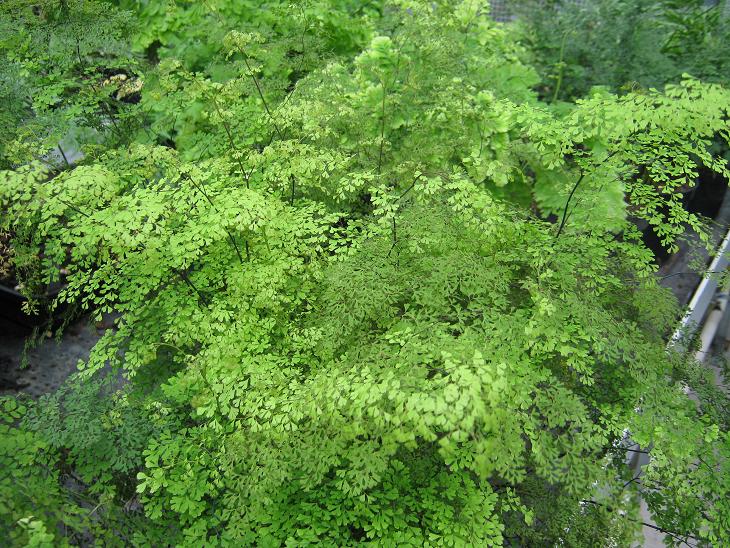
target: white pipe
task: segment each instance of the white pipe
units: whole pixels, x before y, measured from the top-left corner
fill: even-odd
[[[702,324],[708,310],[715,297],[718,284],[715,274],[724,270],[728,265],[728,259],[727,255],[730,248],[730,230],[728,230],[717,250],[715,257],[711,263],[707,273],[698,286],[689,304],[688,309],[678,327],[675,331],[667,347],[669,349],[673,347],[680,350],[679,345],[682,338],[692,333]],[[718,328],[714,326],[713,337]]]
[[[728,291],[730,288],[726,282],[723,292],[718,295],[716,301],[716,307],[710,312],[705,321],[700,336],[700,348],[695,355],[695,359],[700,362],[704,362],[708,355],[711,347],[727,308],[728,302]]]

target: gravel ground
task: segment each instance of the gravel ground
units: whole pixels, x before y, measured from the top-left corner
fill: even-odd
[[[28,331],[4,320],[0,320],[0,395],[26,393],[35,398],[47,393],[55,391],[76,369],[77,361],[86,359],[91,349],[103,333],[92,323],[82,319],[68,327],[60,341],[47,337],[35,348],[28,352],[27,368],[21,368],[22,355]]]

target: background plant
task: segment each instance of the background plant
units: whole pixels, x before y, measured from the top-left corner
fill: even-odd
[[[60,2],[53,0],[30,2],[12,0],[4,3],[0,9],[0,55],[2,67],[0,74],[1,123],[3,135],[0,163],[4,168],[15,167],[34,160],[49,162],[54,169],[67,167],[70,162],[65,152],[78,151],[84,145],[107,141],[113,145],[127,140],[128,126],[134,123],[128,102],[137,89],[138,65],[129,48],[130,14],[116,9],[106,3],[71,0]]]
[[[537,0],[512,3],[525,32],[525,39],[535,56],[535,64],[540,70],[542,81],[541,94],[552,101],[584,96],[593,86],[605,86],[614,91],[636,87],[661,89],[665,84],[679,81],[685,72],[706,81],[726,83],[730,77],[730,68],[723,53],[730,29],[724,0],[710,5],[701,0],[684,1],[664,0],[658,2],[645,0],[601,0],[579,3],[558,0],[547,2]]]

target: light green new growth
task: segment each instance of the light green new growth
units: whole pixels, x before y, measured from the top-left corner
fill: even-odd
[[[637,534],[636,501],[640,492],[671,541],[698,537],[706,545],[730,542],[730,445],[728,405],[693,362],[665,352],[664,341],[678,316],[674,302],[654,280],[652,257],[626,216],[644,218],[671,248],[688,225],[707,238],[701,220],[681,207],[681,193],[702,165],[728,177],[727,166],[707,152],[715,136],[729,139],[730,92],[688,77],[667,89],[593,94],[559,114],[535,98],[536,75],[508,29],[486,18],[484,1],[309,2],[297,6],[275,3],[275,17],[250,11],[252,2],[148,3],[136,16],[142,23],[131,44],[142,49],[160,40],[159,65],[148,70],[136,117],[119,140],[107,124],[103,139],[77,167],[59,170],[29,159],[0,174],[1,230],[12,230],[21,267],[41,286],[69,271],[60,299],[99,314],[118,311],[118,329],[107,331],[69,386],[36,402],[1,401],[0,466],[11,474],[0,482],[0,526],[11,532],[11,543],[77,542],[87,534],[103,545],[346,546],[370,542],[385,546],[629,546]],[[642,481],[631,481],[622,442],[625,432],[653,455]],[[215,28],[215,40],[185,41],[187,18],[193,30]],[[221,27],[234,13],[241,26],[225,34]],[[43,139],[33,142],[39,158],[47,150]],[[698,391],[699,402],[686,396],[686,385]]]

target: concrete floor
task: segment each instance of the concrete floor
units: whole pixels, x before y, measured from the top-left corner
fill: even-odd
[[[665,535],[655,529],[643,525],[642,530],[644,539],[641,545],[645,548],[665,548],[664,539]],[[640,519],[644,522],[654,524],[649,512],[646,504],[642,499],[640,509]]]

